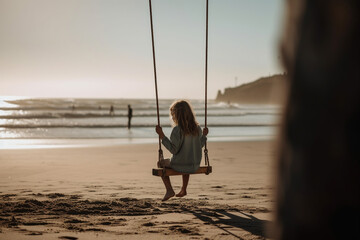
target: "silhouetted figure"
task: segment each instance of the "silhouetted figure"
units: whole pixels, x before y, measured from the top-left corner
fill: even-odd
[[[109,115],[110,114],[112,116],[114,116],[114,108],[112,104],[110,107]]]
[[[360,0],[287,0],[288,9],[285,32],[282,45],[282,57],[288,80],[288,93],[279,144],[278,161],[276,212],[276,232],[275,239],[353,239],[360,235],[360,78],[359,68],[360,64],[360,18]]]
[[[133,111],[130,105],[128,105],[128,129],[132,128],[131,127],[131,123],[132,113]]]

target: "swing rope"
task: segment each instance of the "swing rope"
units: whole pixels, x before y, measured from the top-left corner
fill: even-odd
[[[157,79],[156,69],[155,52],[154,37],[153,28],[152,13],[152,9],[151,0],[149,0],[150,17],[151,31],[152,41],[153,63],[154,70],[155,88],[156,97],[157,117],[158,124],[160,127],[159,106],[158,94]],[[205,58],[205,128],[207,128],[207,88],[208,56],[208,0],[206,0],[206,37]],[[210,166],[208,154],[207,144],[205,141],[204,150],[205,165]],[[161,140],[159,135],[159,161],[164,158],[163,157],[163,152],[161,148]],[[210,169],[208,167],[207,174],[209,174]],[[165,172],[165,167],[164,170]]]
[[[152,43],[153,61],[154,74],[155,84],[156,101],[157,113],[157,120],[159,127],[160,125],[159,106],[158,93],[157,80],[156,67],[155,52],[154,37],[153,30],[152,11],[151,0],[149,0],[150,18],[151,29]],[[163,152],[161,148],[161,142],[160,135],[158,140],[159,148],[158,153],[159,151],[158,160],[158,164],[162,158],[163,160]]]
[[[208,68],[208,0],[206,0],[206,38],[205,57],[205,128],[207,128],[207,86]],[[204,151],[204,153],[205,165],[210,166],[208,154],[207,143],[205,140]],[[209,172],[206,173],[209,174]]]

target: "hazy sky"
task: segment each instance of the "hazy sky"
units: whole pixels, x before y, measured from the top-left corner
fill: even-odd
[[[148,0],[0,0],[0,95],[47,97],[93,97],[116,98],[151,98],[155,96],[154,85]],[[277,58],[277,46],[281,27],[283,0],[209,0],[209,32],[208,97],[215,98],[217,90],[255,80],[259,77],[281,72]],[[205,0],[152,0],[159,94],[159,98],[203,98],[204,94],[205,24]]]

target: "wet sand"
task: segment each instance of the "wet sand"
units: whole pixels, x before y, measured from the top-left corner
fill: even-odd
[[[271,229],[273,199],[272,194],[273,188],[272,169],[274,149],[274,143],[270,141],[249,141],[245,142],[209,142],[209,158],[214,171],[209,175],[191,175],[188,190],[188,195],[183,198],[172,198],[164,203],[161,200],[165,192],[161,179],[151,175],[151,170],[156,166],[158,145],[154,144],[120,145],[80,148],[32,149],[16,149],[0,150],[0,239],[76,239],[250,239],[268,239],[270,234],[265,229]],[[171,178],[175,192],[179,192],[181,185],[181,177],[175,176]],[[171,156],[165,151],[165,157]]]

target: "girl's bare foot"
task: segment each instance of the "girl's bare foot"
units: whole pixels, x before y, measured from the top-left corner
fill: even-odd
[[[162,201],[166,201],[172,197],[176,196],[175,195],[175,192],[173,191],[167,191],[163,199],[162,200]]]
[[[176,193],[176,197],[183,197],[187,195],[187,194],[186,190],[181,190],[177,195]]]

